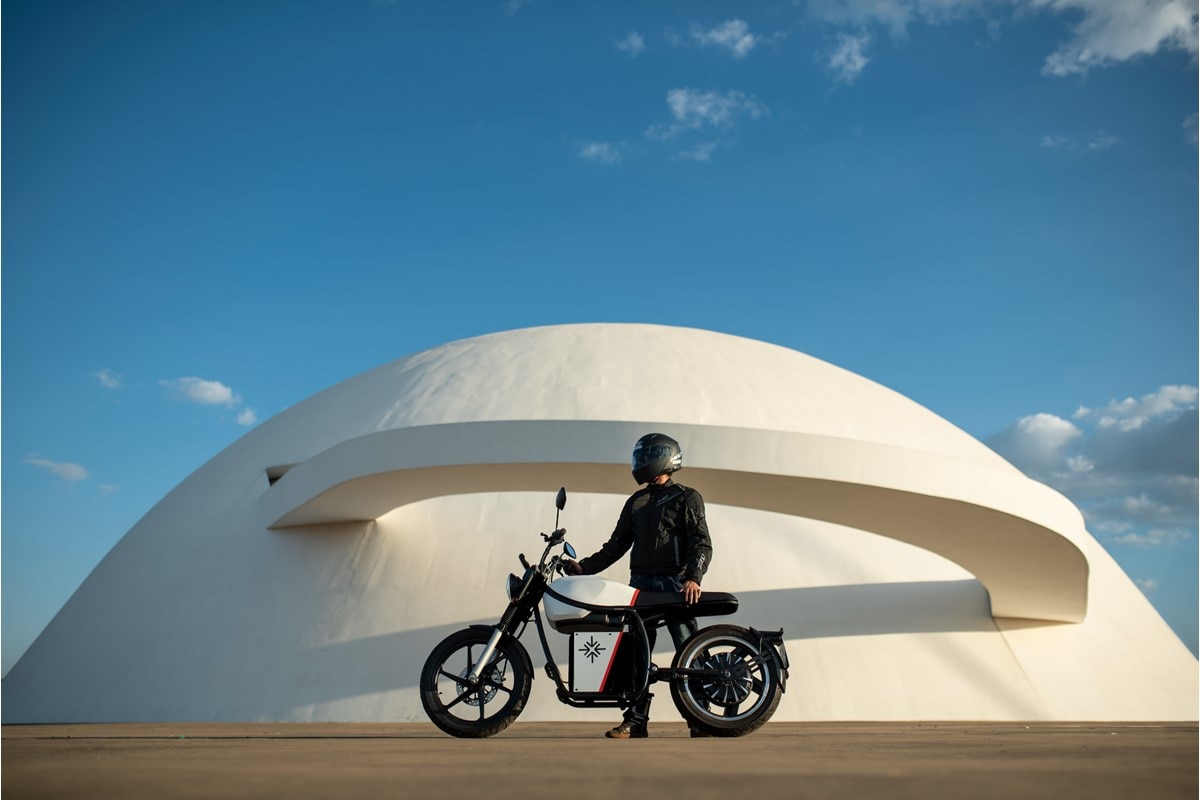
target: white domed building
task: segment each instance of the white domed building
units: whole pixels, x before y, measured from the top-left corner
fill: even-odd
[[[504,582],[521,552],[536,553],[554,521],[553,494],[564,484],[571,496],[561,519],[581,556],[605,542],[626,496],[636,489],[629,472],[629,449],[641,434],[659,430],[681,441],[686,467],[676,478],[705,496],[715,553],[704,589],[737,593],[742,605],[732,622],[785,631],[792,675],[775,720],[1196,720],[1198,663],[1086,528],[1078,510],[1061,495],[1027,478],[988,448],[918,404],[860,376],[783,347],[701,330],[625,324],[582,324],[512,331],[452,343],[384,365],[313,396],[264,423],[204,465],[155,506],[108,554],[3,681],[3,722],[130,721],[421,721],[417,680],[425,656],[442,637],[470,623],[493,623],[505,607]],[[583,712],[560,705],[540,669],[523,719],[612,719],[612,711]],[[522,640],[539,666],[541,649],[532,625]],[[654,720],[678,718],[670,702],[658,700]],[[660,637],[660,663],[669,662],[670,637]],[[605,575],[626,580],[624,560]]]

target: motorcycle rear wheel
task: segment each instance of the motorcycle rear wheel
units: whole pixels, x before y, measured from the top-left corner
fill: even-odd
[[[422,704],[431,721],[444,732],[460,738],[481,738],[495,735],[509,726],[521,713],[530,693],[532,678],[527,659],[519,643],[511,639],[501,640],[489,662],[481,672],[480,680],[474,687],[467,682],[466,677],[472,666],[482,653],[490,637],[491,631],[482,629],[465,629],[452,634],[437,645],[427,659],[421,673],[420,694]]]
[[[775,712],[782,694],[781,678],[775,660],[767,653],[759,653],[759,639],[742,627],[731,625],[714,625],[700,630],[685,642],[675,657],[672,667],[697,670],[720,670],[721,678],[692,678],[672,681],[670,688],[676,707],[692,728],[714,736],[733,737],[746,735],[765,724]]]

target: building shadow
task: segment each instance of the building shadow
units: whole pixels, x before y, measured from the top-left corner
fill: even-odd
[[[740,608],[735,616],[702,618],[700,625],[728,622],[768,630],[784,627],[787,640],[815,640],[832,638],[918,634],[998,632],[990,613],[987,592],[976,580],[960,580],[807,587],[738,593]],[[416,688],[426,656],[441,639],[471,624],[494,624],[495,617],[415,629],[319,646],[305,653],[302,662],[322,671],[322,679],[306,682],[314,695],[306,699],[313,705],[379,693]],[[531,623],[521,639],[531,656],[538,676],[545,660],[535,626]],[[284,715],[296,708],[293,694],[281,708],[261,708],[263,718]],[[566,638],[548,629],[553,653],[560,656]]]

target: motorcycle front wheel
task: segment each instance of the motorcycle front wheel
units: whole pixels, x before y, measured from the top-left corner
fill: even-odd
[[[690,725],[714,736],[732,737],[745,735],[764,725],[775,712],[783,692],[776,662],[766,653],[759,653],[759,639],[745,629],[735,625],[717,625],[702,629],[687,640],[676,655],[673,668],[708,671],[708,676],[671,681],[671,694],[677,708]]]
[[[521,713],[530,693],[532,676],[526,666],[527,661],[518,642],[512,639],[502,640],[481,673],[479,682],[473,686],[468,683],[467,677],[476,661],[481,656],[492,632],[485,629],[465,629],[452,634],[437,645],[427,659],[421,673],[420,686],[421,702],[431,721],[444,732],[460,738],[480,738],[495,735],[510,725]]]

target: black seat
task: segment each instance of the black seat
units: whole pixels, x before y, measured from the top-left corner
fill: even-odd
[[[738,599],[731,593],[703,591],[698,602],[692,605],[687,605],[682,592],[665,592],[639,591],[635,603],[635,608],[640,612],[679,612],[688,616],[716,616],[734,614],[738,608]]]

